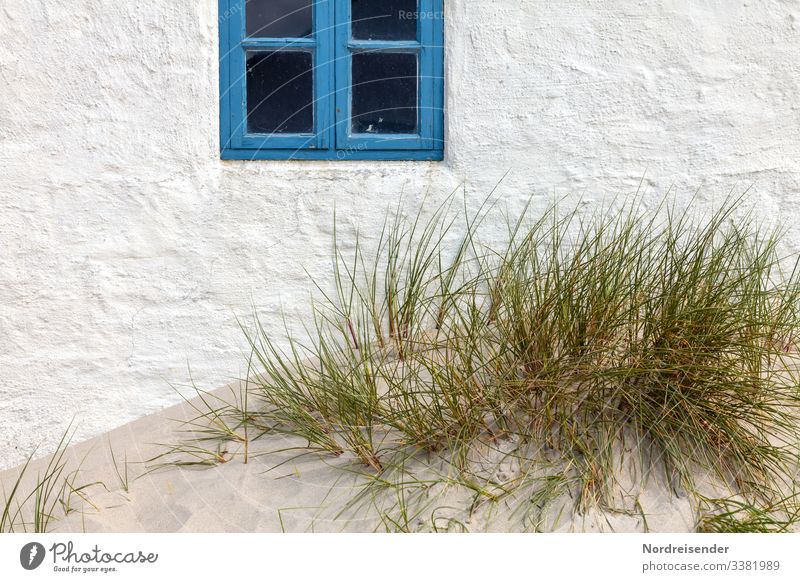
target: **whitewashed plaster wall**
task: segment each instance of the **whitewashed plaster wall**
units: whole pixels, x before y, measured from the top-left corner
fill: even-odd
[[[221,162],[218,157],[217,0],[0,0],[0,469],[18,463],[37,441],[50,447],[74,414],[80,424],[78,439],[94,435],[178,400],[169,384],[186,382],[189,364],[199,385],[210,389],[242,373],[243,342],[234,317],[249,315],[254,304],[267,324],[280,332],[278,313],[282,304],[298,322],[311,289],[303,268],[323,277],[329,272],[332,211],[368,233],[379,227],[385,210],[404,192],[412,208],[426,192],[440,198],[464,181],[469,202],[474,205],[509,170],[498,195],[514,207],[532,193],[544,199],[569,192],[584,193],[589,206],[607,195],[633,192],[643,174],[654,197],[673,185],[679,200],[688,200],[697,188],[708,203],[750,185],[764,214],[788,217],[791,242],[800,239],[800,99],[800,0],[446,0],[447,148],[445,162]]]

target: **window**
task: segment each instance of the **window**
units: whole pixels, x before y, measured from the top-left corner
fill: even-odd
[[[443,33],[442,0],[220,0],[220,60],[221,156],[225,159],[315,159],[440,160],[443,155]]]

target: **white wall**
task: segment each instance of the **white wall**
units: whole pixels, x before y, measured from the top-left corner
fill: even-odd
[[[471,200],[480,199],[508,169],[512,172],[500,191],[513,206],[534,191],[543,198],[569,191],[588,192],[587,200],[634,189],[645,170],[653,196],[673,185],[684,200],[700,187],[706,201],[752,184],[765,215],[800,216],[800,1],[650,0],[447,0],[447,149],[445,162],[222,162],[218,159],[217,0],[150,2],[110,0],[0,0],[0,468],[16,464],[36,441],[51,442],[77,413],[83,439],[176,401],[169,384],[185,382],[188,362],[199,385],[213,387],[242,372],[241,339],[234,316],[249,314],[251,302],[277,331],[279,304],[300,314],[310,288],[302,268],[322,275],[328,272],[332,208],[349,222],[373,231],[403,191],[413,205],[427,190],[441,196],[466,179]],[[791,241],[800,242],[800,227],[791,226]]]

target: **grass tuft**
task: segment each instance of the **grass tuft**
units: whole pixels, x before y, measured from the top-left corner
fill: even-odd
[[[516,220],[506,222],[508,237],[503,243],[481,244],[479,234],[494,209],[487,203],[474,214],[455,210],[452,196],[430,214],[387,219],[375,241],[358,236],[346,246],[334,231],[333,286],[319,284],[306,340],[277,338],[256,318],[255,330],[246,334],[252,350],[251,402],[258,411],[258,431],[291,434],[307,443],[301,453],[354,457],[363,468],[367,504],[388,530],[408,531],[422,520],[434,531],[470,528],[465,516],[507,508],[533,531],[555,527],[544,511],[553,503],[568,497],[578,515],[597,507],[647,519],[635,495],[625,509],[616,507],[631,475],[660,477],[676,496],[688,493],[699,503],[705,488],[720,488],[743,501],[737,512],[770,508],[795,488],[798,434],[797,348],[800,329],[800,283],[796,260],[780,256],[782,230],[764,227],[746,210],[743,197],[731,198],[706,217],[664,202],[650,211],[637,201],[616,210],[588,215],[554,206],[535,217],[530,204]],[[449,502],[431,493],[438,488],[469,493],[462,515],[448,513]],[[216,431],[229,441],[239,439],[241,422],[232,427],[219,423],[219,407],[208,406]],[[704,517],[700,529],[714,529],[734,514],[727,512]]]
[[[104,486],[101,482],[79,483],[82,462],[75,468],[70,470],[66,452],[74,434],[72,422],[62,436],[53,454],[49,456],[45,467],[37,471],[35,482],[29,486],[27,478],[38,447],[31,453],[8,491],[3,490],[0,520],[0,533],[18,533],[22,532],[47,533],[53,521],[79,510],[84,504],[94,507],[88,496],[88,492],[93,486]],[[80,502],[80,506],[76,506],[76,497]]]

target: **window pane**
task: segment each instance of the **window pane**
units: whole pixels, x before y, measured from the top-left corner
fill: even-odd
[[[290,38],[307,37],[312,35],[312,0],[246,0],[246,23],[247,35],[251,37]]]
[[[246,81],[247,89],[247,133],[281,134],[290,133],[313,133],[314,126],[313,115],[313,90],[312,57],[311,52],[293,51],[248,51],[247,56]]]
[[[417,36],[417,0],[352,0],[352,37],[361,40],[415,40]]]
[[[417,55],[405,53],[374,52],[372,53],[354,53],[352,59],[352,75],[353,79],[352,100],[352,133],[385,133],[389,134],[416,133],[418,113],[417,108],[418,83],[417,74]]]

